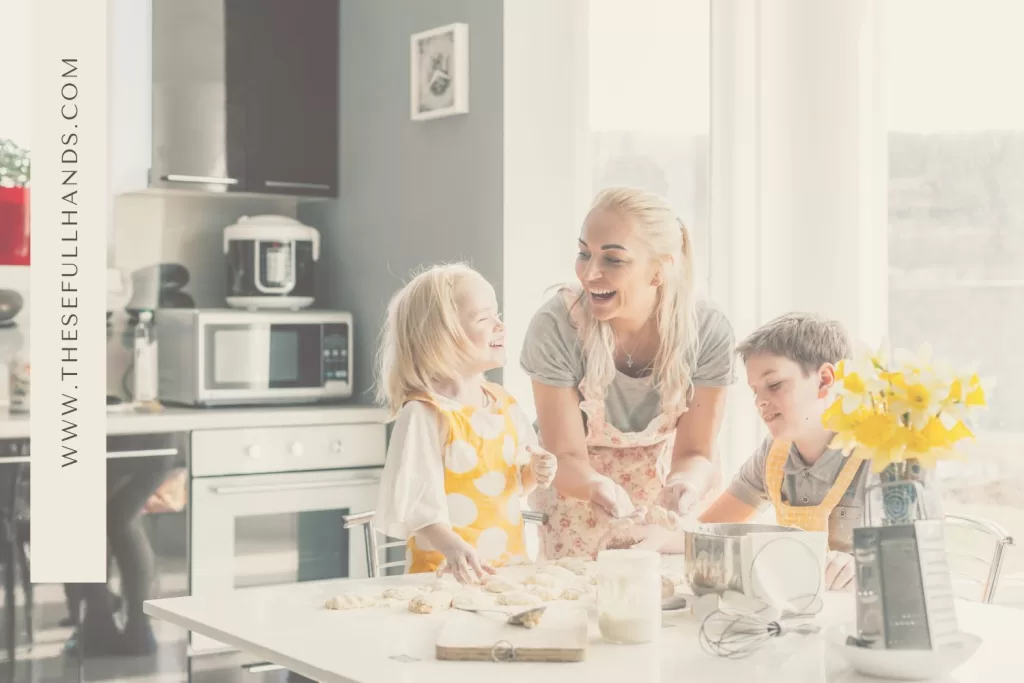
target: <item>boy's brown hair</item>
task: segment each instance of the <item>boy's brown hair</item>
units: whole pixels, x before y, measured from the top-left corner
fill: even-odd
[[[842,360],[851,357],[852,345],[845,329],[841,323],[810,313],[795,312],[782,315],[761,326],[738,345],[737,352],[745,363],[752,355],[766,353],[787,358],[798,364],[806,374],[814,373],[825,363],[836,365]]]

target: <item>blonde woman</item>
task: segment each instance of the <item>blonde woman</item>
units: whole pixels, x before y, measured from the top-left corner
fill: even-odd
[[[595,554],[613,519],[631,516],[636,508],[660,505],[684,515],[708,493],[719,477],[713,453],[733,375],[734,337],[730,323],[718,308],[695,294],[692,249],[688,231],[663,198],[640,189],[620,187],[600,191],[583,223],[575,269],[580,285],[563,288],[537,311],[527,332],[520,363],[532,379],[541,443],[558,458],[558,469],[552,489],[533,492],[530,506],[549,515],[541,534],[541,551],[546,559]]]
[[[557,464],[554,456],[539,447],[534,429],[513,398],[499,386],[485,381],[482,373],[505,365],[505,326],[501,321],[494,289],[479,273],[462,264],[431,267],[414,278],[394,296],[389,306],[379,357],[378,397],[395,419],[374,517],[378,530],[394,538],[408,539],[407,570],[412,573],[448,570],[462,583],[476,582],[502,564],[527,560],[520,498],[537,486],[550,486]]]

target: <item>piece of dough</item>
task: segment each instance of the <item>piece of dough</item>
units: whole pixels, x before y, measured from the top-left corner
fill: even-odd
[[[494,577],[485,580],[484,587],[487,591],[494,593],[503,593],[517,591],[522,589],[521,585],[506,578],[498,577]]]
[[[559,578],[552,574],[546,573],[539,573],[526,577],[523,581],[524,584],[529,585],[533,585],[553,587],[560,584]],[[571,572],[569,576],[573,576]]]
[[[550,575],[567,581],[571,580],[577,576],[577,574],[562,566],[555,564],[542,564],[537,566],[536,571],[537,575]]]
[[[530,584],[525,588],[529,593],[538,597],[545,602],[549,602],[561,599],[563,588],[558,585],[552,585]]]
[[[588,595],[588,591],[578,588],[571,587],[565,589],[562,593],[560,597],[561,600],[577,601],[582,599]]]
[[[577,575],[584,576],[591,573],[587,561],[581,558],[571,557],[565,557],[556,561],[556,565],[564,568]]]
[[[665,576],[661,576],[661,596],[663,599],[671,597],[675,594],[675,585],[672,580]]]
[[[377,601],[370,597],[353,593],[343,593],[339,595],[329,599],[325,603],[325,608],[333,610],[343,610],[370,607],[376,605]]]
[[[535,595],[522,591],[512,591],[499,594],[498,599],[499,604],[510,606],[532,606],[542,604],[541,598]]]
[[[386,589],[381,596],[383,599],[394,600],[410,600],[420,593],[420,588],[411,586],[405,586],[401,587],[395,587]]]
[[[465,592],[460,594],[455,595],[452,601],[452,607],[455,608],[468,610],[485,609],[493,608],[496,604],[495,599],[491,596],[487,594],[479,592]]]
[[[448,610],[452,605],[453,599],[452,594],[439,591],[420,594],[412,598],[409,602],[408,608],[410,612],[421,614],[428,614],[438,611]]]

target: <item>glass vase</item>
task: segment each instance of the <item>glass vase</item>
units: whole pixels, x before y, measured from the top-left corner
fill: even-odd
[[[930,471],[923,468],[917,459],[909,459],[902,462],[890,464],[879,473],[872,473],[865,488],[864,517],[866,526],[886,526],[910,524],[917,520],[941,519],[942,513],[940,508],[936,482]]]

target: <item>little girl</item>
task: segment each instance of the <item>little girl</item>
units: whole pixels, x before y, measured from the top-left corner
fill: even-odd
[[[414,573],[449,569],[461,584],[481,579],[503,564],[527,561],[519,499],[537,486],[548,487],[555,478],[556,457],[540,448],[534,429],[513,398],[499,386],[484,380],[483,373],[505,365],[505,328],[500,318],[494,289],[479,273],[465,265],[435,266],[418,275],[395,295],[389,304],[379,357],[378,400],[389,407],[394,424],[374,517],[379,531],[392,538],[407,539],[407,571]]]

